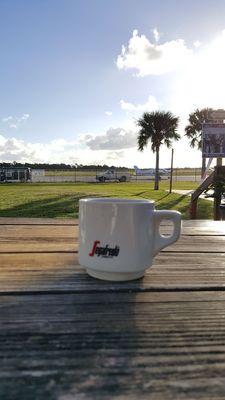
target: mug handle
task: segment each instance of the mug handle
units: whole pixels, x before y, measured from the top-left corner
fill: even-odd
[[[154,220],[155,232],[155,236],[153,254],[154,256],[162,249],[178,240],[180,235],[181,227],[181,213],[177,211],[158,210],[154,210],[154,215],[153,213]],[[169,236],[164,236],[160,234],[159,229],[161,221],[167,219],[165,220],[170,220],[173,222],[174,228],[172,235],[168,237]]]

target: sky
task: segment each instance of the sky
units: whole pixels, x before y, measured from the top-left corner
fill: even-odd
[[[137,120],[145,111],[168,110],[180,118],[178,133],[183,136],[189,113],[201,107],[225,108],[225,0],[163,0],[159,1],[145,0],[0,0],[0,161],[40,162],[78,164],[105,164],[131,167],[135,164],[142,168],[154,167],[155,157],[149,146],[142,153],[137,150]],[[186,138],[182,137],[180,141],[174,144],[174,166],[179,167],[196,167],[201,165],[201,152],[191,149]],[[162,147],[160,154],[160,168],[169,167],[171,151]]]

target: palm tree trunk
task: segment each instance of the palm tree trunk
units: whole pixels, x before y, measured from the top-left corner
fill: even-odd
[[[154,190],[158,190],[159,188],[159,148],[157,148],[156,151],[156,162],[155,175],[155,179]]]
[[[202,166],[201,173],[201,177],[202,179],[206,170],[206,157],[202,157]]]

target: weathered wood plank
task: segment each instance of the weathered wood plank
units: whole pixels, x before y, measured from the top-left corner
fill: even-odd
[[[34,224],[36,225],[41,224],[46,224],[50,225],[59,224],[67,225],[70,224],[74,225],[78,224],[78,219],[68,218],[32,218],[10,217],[0,217],[0,225],[8,225],[6,224],[15,225],[22,225],[26,224],[30,225]],[[183,226],[194,227],[199,227],[203,226],[209,228],[214,228],[215,226],[219,226],[224,223],[222,221],[202,220],[183,220],[182,223]],[[164,219],[163,224],[164,225],[168,225],[168,221]]]
[[[182,293],[172,293],[170,300],[167,293],[149,293],[145,294],[108,294],[95,295],[27,296],[1,296],[0,367],[0,396],[7,400],[12,398],[73,399],[107,398],[132,399],[140,398],[153,399],[223,399],[225,394],[225,329],[224,306],[225,296],[217,293],[199,293],[197,302],[192,293],[185,294],[185,302]],[[215,300],[219,294],[220,300]]]
[[[225,263],[223,225],[206,224],[193,221],[185,223],[182,236],[179,242],[158,255],[153,266],[141,280],[128,283],[117,283],[100,281],[90,278],[77,263],[77,227],[50,223],[44,226],[21,224],[20,229],[12,222],[5,227],[0,225],[0,306],[1,310],[0,329],[0,397],[5,399],[20,398],[25,399],[34,398],[67,400],[96,398],[103,399],[113,398],[135,400],[139,397],[143,399],[196,399],[213,400],[225,398],[225,319],[224,314],[225,290]],[[170,229],[165,225],[165,232]],[[16,248],[20,253],[15,255]]]
[[[48,299],[57,306],[57,305],[70,304],[78,304],[82,305],[89,304],[108,304],[112,303],[123,304],[127,304],[131,303],[134,305],[137,303],[175,303],[192,302],[190,303],[201,302],[214,303],[220,301],[225,303],[225,291],[208,291],[207,289],[203,291],[169,291],[167,292],[158,290],[160,291],[133,293],[129,291],[118,293],[104,292],[106,293],[55,293],[35,293],[27,295],[26,293],[21,293],[20,295],[14,294],[0,294],[0,304],[2,308],[9,304],[9,308],[14,305],[23,304],[32,311],[31,305],[34,303],[44,308],[47,302],[48,304]],[[49,311],[47,307],[45,311]]]
[[[18,252],[23,253],[36,252],[34,253],[51,252],[77,252],[78,248],[78,238],[66,237],[60,236],[62,237],[56,236],[58,237],[47,236],[37,237],[33,236],[33,238],[26,239],[18,238],[0,238],[0,253],[16,253]],[[1,261],[1,254],[0,259]]]
[[[181,235],[180,239],[177,242],[170,246],[167,247],[162,251],[169,252],[173,251],[178,252],[182,252],[199,253],[197,252],[206,253],[223,252],[225,249],[225,236],[210,236],[210,238],[207,236],[195,236],[194,238],[191,236],[185,235]]]
[[[42,227],[44,233],[48,228],[50,232],[54,227],[58,227],[54,230],[60,232],[60,228],[64,233],[64,231],[69,233],[70,229],[78,235],[78,219],[51,219],[29,218],[25,219],[17,218],[0,218],[0,234],[4,235],[4,231],[11,235],[15,232],[15,236],[20,232],[25,232],[25,234],[36,232],[41,232]],[[182,234],[189,235],[203,235],[225,235],[225,223],[222,221],[212,221],[204,220],[194,221],[191,225],[189,220],[185,221],[182,221]],[[172,224],[168,221],[163,221],[161,229],[162,233],[171,233],[172,229]]]
[[[5,238],[10,239],[21,239],[23,240],[37,238],[58,238],[56,237],[63,238],[73,238],[78,237],[78,226],[72,225],[49,225],[0,225],[0,240]]]
[[[0,217],[0,225],[78,225],[78,220],[76,219],[67,218],[63,219],[57,218],[22,218],[18,217],[14,218],[10,217]]]
[[[99,281],[88,276],[83,268],[78,265],[78,261],[77,254],[73,253],[57,254],[59,253],[43,253],[40,258],[40,254],[2,254],[0,258],[1,262],[0,285],[0,293],[9,292],[29,292],[33,291],[38,292],[50,292],[54,291],[65,292],[69,291],[80,292],[88,292],[126,291],[131,290],[135,292],[139,292],[160,289],[158,290],[205,289],[210,288],[225,289],[225,254],[223,253],[214,255],[181,253],[165,253],[161,252],[156,258],[153,266],[147,270],[143,279],[131,282],[118,283]]]
[[[220,224],[219,226],[212,226],[208,227],[200,226],[196,226],[191,227],[186,225],[182,226],[181,232],[183,235],[196,236],[225,236],[225,224],[221,223]],[[162,234],[171,234],[172,230],[172,226],[162,226],[160,230]]]
[[[89,333],[94,332],[98,334],[113,333],[129,333],[129,327],[132,328],[132,336],[139,328],[141,332],[151,333],[160,331],[162,335],[169,332],[197,333],[209,330],[225,335],[224,296],[219,301],[215,301],[212,294],[211,301],[206,301],[204,292],[198,296],[198,301],[192,301],[192,293],[189,293],[189,301],[183,300],[181,292],[177,297],[173,294],[173,301],[167,301],[167,293],[161,293],[161,298],[156,301],[151,293],[145,294],[145,299],[141,301],[142,293],[126,295],[123,302],[123,294],[120,294],[118,302],[116,293],[110,295],[102,293],[95,302],[96,294],[79,294],[21,296],[0,296],[1,312],[1,338],[8,334],[13,335],[42,333],[43,334],[56,334]],[[141,300],[136,301],[136,297]],[[209,298],[209,292],[206,297]]]
[[[0,231],[5,226],[13,226],[16,228],[18,225],[22,229],[23,225],[33,228],[33,224],[36,227],[45,225],[49,226],[49,230],[54,226],[62,226],[64,227],[69,226],[73,226],[78,227],[78,219],[70,219],[36,218],[16,218],[0,217]],[[182,223],[182,233],[190,235],[225,235],[225,223],[222,221],[200,220],[183,220]],[[171,232],[171,222],[164,220],[166,221],[162,221],[163,231],[166,232]]]
[[[44,236],[35,236],[35,231],[33,234],[33,238],[29,237],[25,239],[16,237],[0,237],[0,253],[17,252],[25,253],[30,252],[69,252],[76,252],[78,249],[78,238],[68,235],[63,236],[63,229],[61,235],[52,236],[50,231]],[[195,252],[216,253],[223,252],[225,248],[225,236],[211,236],[210,239],[206,236],[196,236],[194,237],[186,235],[182,235],[176,243],[166,248],[162,251],[171,252]]]
[[[12,225],[0,225],[0,237],[5,238],[27,238],[40,237],[51,236],[58,237],[56,236],[71,237],[78,236],[79,232],[78,225],[28,225]],[[208,229],[208,228],[201,227],[193,228],[184,226],[182,229],[182,235],[195,236],[225,236],[225,226],[221,225],[223,226]],[[172,226],[162,226],[160,230],[162,234],[170,235],[172,232]]]
[[[13,253],[1,254],[0,260],[1,272],[3,273],[7,271],[21,271],[29,269],[33,271],[36,270],[46,270],[46,268],[53,269],[64,266],[74,268],[78,263],[78,253],[44,253],[43,251],[41,258],[39,253],[21,253],[15,254]],[[225,253],[206,254],[204,253],[171,253],[161,252],[154,258],[154,266],[159,265],[160,269],[165,268],[175,268],[179,269],[183,272],[185,270],[198,270],[207,268],[213,271],[224,270],[225,266]]]
[[[189,220],[186,220],[182,221],[183,226],[190,227],[204,227],[208,229],[214,229],[214,227],[219,227],[223,225],[224,225],[224,221],[217,221],[205,219],[195,220],[187,219]]]
[[[0,226],[0,253],[15,252],[27,253],[28,252],[55,252],[73,252],[77,251],[78,226],[72,225],[60,225],[60,226],[52,224],[53,225],[12,225]],[[209,224],[206,220],[206,227],[201,223],[192,228],[189,221],[185,221],[186,224],[183,228],[183,233],[179,241],[175,244],[165,249],[166,252],[174,251],[179,252],[203,252],[212,253],[224,251],[225,246],[225,235],[223,235],[224,226],[224,222],[218,222],[214,224]],[[167,225],[162,228],[163,233],[168,233],[170,229]],[[197,236],[192,240],[192,235]],[[212,235],[209,240],[208,235]]]
[[[30,269],[31,271],[38,270],[46,270],[46,268],[52,269],[59,267],[68,267],[70,264],[73,268],[78,262],[78,257],[77,253],[59,253],[55,252],[51,253],[44,253],[44,251],[40,257],[40,253],[20,253],[16,254],[12,253],[2,254],[0,256],[0,275],[7,270],[17,271],[21,270],[21,271]]]

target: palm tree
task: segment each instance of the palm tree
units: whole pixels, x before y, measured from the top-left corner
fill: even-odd
[[[154,188],[157,191],[159,187],[159,155],[160,147],[163,143],[169,148],[172,144],[172,140],[176,140],[180,139],[180,135],[177,132],[179,118],[174,116],[171,112],[160,111],[152,112],[151,113],[145,112],[142,116],[137,122],[137,124],[140,128],[138,135],[138,148],[141,152],[147,145],[150,141],[152,151],[156,153],[155,183]]]
[[[189,115],[189,123],[186,127],[185,130],[185,134],[190,140],[190,146],[194,148],[195,147],[200,150],[202,150],[202,124],[205,123],[210,122],[210,115],[213,110],[214,109],[209,108],[205,108],[200,110],[196,109],[194,112]],[[206,167],[206,158],[202,156],[202,177],[203,177]]]

